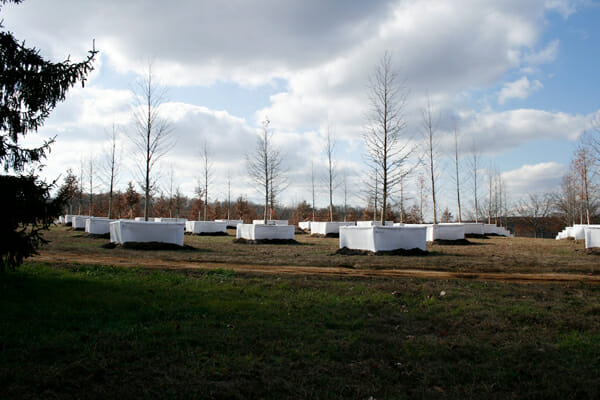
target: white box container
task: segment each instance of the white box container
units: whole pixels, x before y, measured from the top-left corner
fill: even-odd
[[[318,234],[318,235],[339,234],[340,227],[345,226],[354,226],[354,222],[312,222],[310,226],[311,234],[314,235]]]
[[[494,224],[484,224],[484,234],[497,234],[497,226]]]
[[[280,225],[287,226],[288,224],[288,220],[267,220],[267,225]],[[262,219],[258,220],[253,220],[253,224],[256,225],[264,225],[264,220]]]
[[[238,224],[243,224],[243,220],[227,219],[216,219],[215,222],[223,222],[225,223],[227,228],[236,228]]]
[[[368,227],[362,226],[348,226],[346,227],[340,227],[340,248],[345,248],[360,250],[365,250],[374,252],[383,251],[390,251],[402,249],[407,250],[415,249],[426,250],[426,236],[427,228],[424,226],[407,226],[397,227],[375,226]]]
[[[382,226],[381,222],[379,221],[357,221],[356,224],[356,226],[363,227],[378,226]],[[394,222],[392,221],[385,221],[385,226],[394,226]]]
[[[116,243],[122,244],[130,242],[153,242],[170,243],[183,246],[184,242],[184,232],[185,224],[182,222],[152,222],[124,220],[119,220],[110,223],[110,241]]]
[[[188,221],[187,220],[186,218],[171,218],[157,217],[159,218],[154,218],[154,222],[176,222],[180,223],[180,222],[184,223]]]
[[[238,224],[236,234],[236,238],[238,238],[249,240],[294,240],[295,226],[293,225],[281,225],[247,224]]]
[[[585,248],[591,248],[600,247],[600,226],[596,225],[590,225],[585,228]]]
[[[225,222],[207,221],[189,221],[185,222],[185,231],[193,234],[214,233],[227,233],[227,226]]]
[[[82,216],[78,215],[72,217],[72,227],[73,229],[84,230],[86,225],[86,221],[91,217],[87,216]]]
[[[427,226],[427,241],[442,240],[450,240],[448,241],[464,239],[465,235],[465,230],[463,224],[431,224]]]
[[[299,228],[303,230],[309,230],[311,229],[311,225],[312,221],[302,221],[298,223]]]
[[[135,217],[135,221],[145,221],[144,217]],[[154,222],[155,220],[155,218],[153,217],[148,217],[148,222]]]
[[[91,217],[86,220],[85,231],[90,234],[102,235],[110,233],[110,228],[109,226],[110,222],[114,222],[116,220],[107,218],[97,217]]]

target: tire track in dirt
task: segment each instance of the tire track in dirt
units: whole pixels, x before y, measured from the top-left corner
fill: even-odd
[[[57,254],[43,253],[32,259],[36,261],[61,264],[79,264],[108,265],[122,267],[135,267],[152,268],[164,270],[209,270],[226,269],[241,272],[280,275],[307,275],[345,277],[384,278],[410,278],[441,279],[445,280],[454,279],[524,283],[570,283],[579,282],[591,284],[600,284],[600,275],[557,273],[511,273],[477,272],[470,273],[432,270],[406,269],[358,269],[338,267],[320,267],[281,265],[240,264],[218,263],[205,262],[195,263],[182,261],[154,259],[148,260],[114,257],[88,257],[77,254]]]

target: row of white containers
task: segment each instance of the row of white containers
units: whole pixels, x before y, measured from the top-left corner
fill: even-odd
[[[441,240],[456,240],[464,238],[465,232],[486,231],[484,224],[429,224],[425,225],[397,224],[382,226],[371,221],[362,221],[357,227],[351,222],[311,222],[311,232],[321,234],[340,233],[340,247],[374,251],[382,251],[417,248],[425,250],[426,241]],[[83,223],[87,233],[98,234],[110,233],[112,242],[118,243],[155,241],[176,244],[182,246],[184,230],[193,233],[225,232],[229,222],[211,221],[189,221],[173,219],[154,218],[153,221],[129,220],[111,220],[104,218],[81,216],[65,216],[64,221],[70,221],[76,229]],[[287,225],[287,221],[279,220],[278,223],[264,225],[260,219],[251,224],[237,224],[236,237],[252,240],[275,239],[294,239],[295,226]]]
[[[585,247],[588,248],[600,247],[600,225],[575,224],[571,227],[567,227],[556,236],[556,240],[566,239],[569,238],[573,238],[576,240],[585,240]]]

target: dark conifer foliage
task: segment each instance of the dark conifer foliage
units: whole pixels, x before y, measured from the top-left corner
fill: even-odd
[[[40,56],[37,49],[27,47],[25,43],[16,39],[11,32],[5,31],[0,22],[0,163],[8,175],[0,176],[0,191],[2,195],[2,209],[11,221],[1,224],[2,242],[0,249],[0,271],[7,266],[14,267],[22,262],[23,258],[34,254],[37,247],[43,242],[40,231],[47,228],[62,210],[64,199],[60,194],[55,200],[50,198],[51,186],[42,181],[32,172],[23,175],[24,170],[34,171],[40,167],[39,163],[45,158],[54,139],[47,140],[42,146],[35,148],[23,148],[19,143],[19,139],[41,127],[44,121],[57,104],[65,99],[67,91],[79,82],[83,84],[87,75],[93,68],[92,63],[97,53],[94,47],[83,62],[73,63],[69,59],[56,63],[46,60]],[[20,4],[23,0],[0,0],[0,8],[8,3]]]

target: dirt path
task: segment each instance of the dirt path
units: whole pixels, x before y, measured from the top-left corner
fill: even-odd
[[[581,282],[592,284],[600,284],[600,275],[571,274],[563,273],[472,273],[408,269],[359,269],[336,267],[321,267],[278,265],[230,264],[218,263],[196,263],[156,259],[150,260],[144,260],[115,257],[90,257],[69,253],[43,253],[33,259],[37,261],[66,264],[73,264],[112,265],[122,267],[141,267],[168,270],[207,270],[226,269],[241,272],[268,274],[299,275],[312,275],[346,277],[385,278],[416,278],[439,279],[464,279],[486,281],[497,281],[527,283],[558,283]]]

